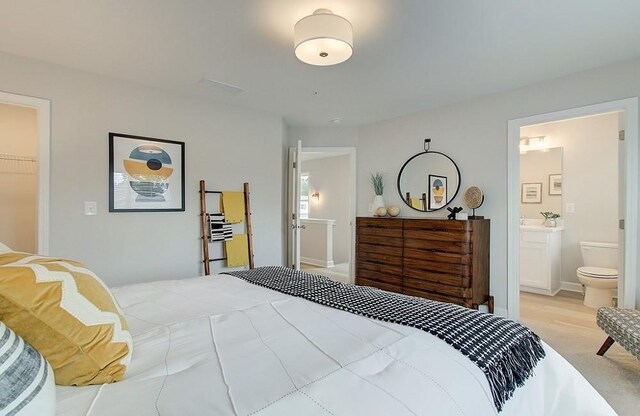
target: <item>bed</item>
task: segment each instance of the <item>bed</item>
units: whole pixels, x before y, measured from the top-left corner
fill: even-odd
[[[498,414],[485,374],[468,358],[437,337],[419,329],[364,317],[255,285],[233,276],[220,274],[216,276],[128,285],[112,290],[126,316],[133,338],[133,356],[124,379],[118,383],[81,387],[57,386],[56,414],[62,416],[141,415],[494,415],[615,415],[614,411],[586,380],[554,350],[543,343],[546,357],[539,362],[524,386],[517,389]]]

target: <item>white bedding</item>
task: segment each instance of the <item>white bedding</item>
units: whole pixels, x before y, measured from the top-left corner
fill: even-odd
[[[133,358],[124,380],[115,384],[84,387],[57,387],[57,414],[66,416],[85,415],[293,415],[496,415],[486,377],[470,360],[438,338],[419,330],[364,318],[256,286],[227,275],[218,276],[130,285],[113,290],[127,317],[134,340]],[[506,404],[500,415],[616,415],[610,406],[567,361],[545,344],[547,355],[536,367],[535,374]]]

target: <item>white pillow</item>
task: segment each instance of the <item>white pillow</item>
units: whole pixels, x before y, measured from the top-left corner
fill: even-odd
[[[13,251],[13,250],[1,242],[0,243],[0,254],[2,253],[9,252]]]
[[[0,400],[0,414],[5,415],[10,414],[24,416],[42,416],[55,415],[55,384],[53,372],[51,367],[41,354],[0,321],[0,391],[2,391],[2,400]]]

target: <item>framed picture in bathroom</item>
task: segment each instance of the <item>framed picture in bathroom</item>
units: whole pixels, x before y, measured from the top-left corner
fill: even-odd
[[[521,193],[521,203],[538,204],[542,203],[542,183],[522,183],[521,188],[522,186]]]
[[[550,174],[549,177],[549,195],[562,195],[562,174]]]

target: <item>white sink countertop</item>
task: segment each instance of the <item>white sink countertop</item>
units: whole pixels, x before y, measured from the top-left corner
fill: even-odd
[[[521,225],[520,228],[521,231],[543,232],[551,233],[555,232],[559,232],[563,230],[565,226],[561,225],[557,225],[556,227],[549,227],[541,225]]]
[[[522,231],[545,232],[549,233],[562,231],[564,228],[564,221],[561,219],[557,220],[557,227],[549,227],[544,225],[544,219],[527,219],[529,218],[521,220],[520,229]]]

